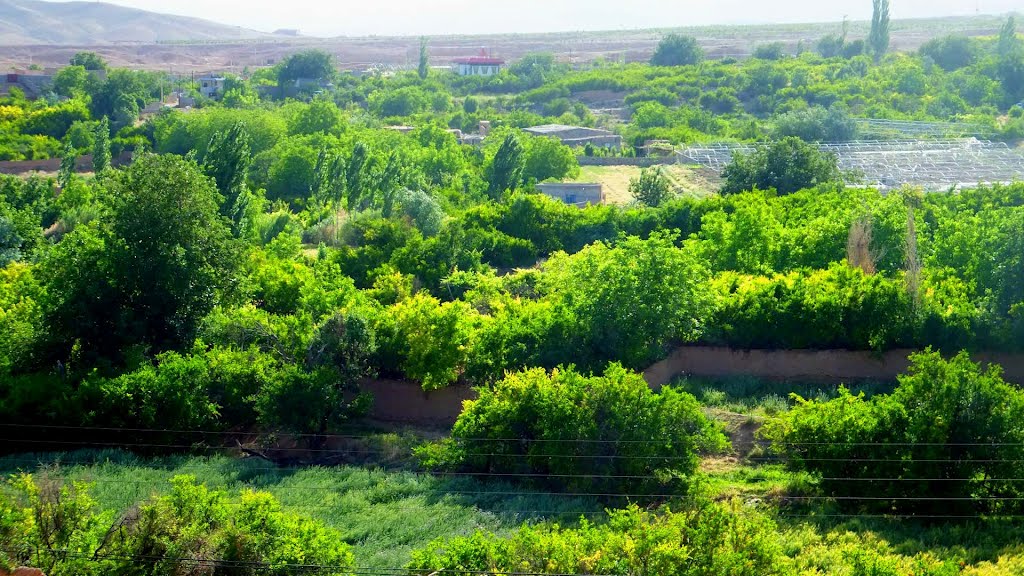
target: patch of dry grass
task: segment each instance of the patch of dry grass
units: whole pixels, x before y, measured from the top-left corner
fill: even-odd
[[[580,175],[572,181],[584,183],[602,183],[606,198],[606,203],[616,205],[622,205],[630,203],[633,199],[629,191],[629,184],[632,179],[639,178],[642,168],[634,166],[582,166]],[[693,197],[704,197],[714,193],[718,187],[708,177],[689,167],[683,165],[675,164],[662,167],[678,194]]]

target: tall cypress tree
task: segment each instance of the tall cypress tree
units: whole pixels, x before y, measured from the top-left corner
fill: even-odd
[[[428,41],[426,37],[420,39],[420,50],[419,59],[418,74],[421,80],[426,80],[429,74],[429,60]]]
[[[252,162],[248,133],[243,122],[236,122],[228,131],[215,133],[208,145],[203,164],[204,173],[215,180],[217,188],[223,198],[221,213],[229,217],[234,213],[236,201],[245,185],[246,177]]]
[[[60,187],[64,188],[68,186],[75,171],[77,160],[77,156],[71,142],[67,141],[62,153],[61,162],[57,177],[57,182]]]
[[[873,0],[873,13],[871,30],[869,36],[868,42],[874,56],[876,62],[879,62],[887,52],[890,44],[890,0]]]
[[[1011,14],[1001,29],[998,44],[998,55],[1002,58],[1012,55],[1019,45],[1019,40],[1017,36],[1017,32],[1015,16]]]
[[[93,170],[95,174],[100,174],[110,168],[111,162],[110,137],[110,126],[108,117],[104,116],[98,123],[95,130],[94,135],[93,157],[92,158]]]
[[[489,184],[489,192],[492,197],[498,198],[507,190],[514,189],[522,182],[525,165],[525,153],[521,143],[515,134],[509,134],[499,148],[488,170]]]

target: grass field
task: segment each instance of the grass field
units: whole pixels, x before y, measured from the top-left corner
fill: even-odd
[[[633,166],[582,166],[580,175],[573,181],[584,183],[598,183],[602,184],[608,204],[622,205],[630,203],[633,199],[629,191],[630,180],[638,178],[642,168]],[[717,186],[706,177],[691,168],[681,165],[668,165],[662,167],[669,178],[677,194],[694,197],[703,197],[715,193]]]
[[[117,451],[24,455],[0,459],[0,476],[54,466],[61,477],[93,483],[91,492],[102,509],[119,514],[152,496],[169,493],[171,479],[180,474],[192,475],[210,487],[235,492],[248,487],[272,493],[288,511],[319,519],[342,532],[346,542],[353,545],[359,567],[396,568],[408,563],[411,551],[443,536],[468,535],[480,528],[504,534],[525,522],[557,521],[566,526],[576,523],[582,515],[599,518],[604,510],[596,499],[535,494],[505,483],[483,482],[467,478],[447,479],[409,472],[386,471],[379,468],[348,466],[325,468],[277,468],[258,458],[239,459],[227,456],[144,458]]]
[[[577,524],[582,515],[595,522],[603,521],[603,505],[595,499],[528,492],[515,485],[466,479],[451,480],[417,473],[356,466],[295,468],[276,468],[259,459],[187,456],[144,458],[117,451],[22,455],[0,459],[0,474],[46,469],[59,476],[91,483],[91,493],[103,509],[119,515],[153,495],[168,493],[170,478],[182,474],[194,475],[209,487],[236,491],[252,487],[274,494],[287,510],[321,520],[340,531],[354,551],[359,568],[394,569],[407,564],[412,550],[421,548],[438,538],[470,534],[479,529],[508,534],[523,523],[556,522],[566,528]],[[1024,527],[1005,521],[943,522],[861,516],[827,503],[795,503],[791,497],[814,493],[814,478],[786,470],[780,463],[753,464],[734,456],[706,458],[701,468],[700,486],[721,499],[739,498],[746,505],[760,507],[775,518],[779,544],[798,573],[890,576],[915,574],[942,576],[960,573],[991,576],[1019,576],[1024,563]]]

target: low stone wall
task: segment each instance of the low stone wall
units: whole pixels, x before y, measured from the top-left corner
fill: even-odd
[[[35,172],[44,172],[53,173],[59,171],[62,160],[60,157],[41,160],[11,161],[0,161],[0,174],[17,175]],[[92,155],[83,155],[76,158],[76,172],[92,172]],[[129,152],[124,152],[119,156],[112,158],[111,164],[116,167],[130,163],[133,155]]]
[[[464,400],[476,399],[476,392],[468,385],[457,385],[434,391],[424,391],[418,383],[389,380],[366,380],[361,383],[362,390],[372,395],[374,399],[370,417],[377,421],[430,426],[449,426],[453,424],[462,410]]]
[[[716,347],[683,347],[673,352],[669,357],[647,369],[643,378],[657,391],[680,376],[723,377],[745,376],[768,379],[801,379],[839,383],[857,380],[894,380],[909,367],[908,357],[913,350],[895,350],[882,354],[860,351],[836,350],[742,350]],[[464,401],[476,398],[476,393],[471,386],[458,385],[435,391],[425,392],[417,383],[389,380],[367,380],[362,383],[363,390],[373,395],[374,401],[370,417],[378,421],[426,426],[451,426],[462,411]],[[1024,355],[996,354],[977,354],[973,360],[986,364],[997,364],[1003,367],[1005,380],[1024,386]]]
[[[908,358],[914,350],[895,350],[880,354],[862,351],[836,350],[739,350],[715,347],[682,347],[673,352],[669,357],[644,371],[644,377],[653,388],[659,389],[681,375],[713,377],[747,376],[771,379],[805,379],[841,382],[851,380],[895,380],[898,375],[905,373],[910,364]],[[1024,386],[1024,355],[996,354],[977,354],[973,360],[985,364],[998,364],[1003,367],[1005,380]]]
[[[577,156],[580,166],[626,166],[649,167],[659,165],[669,165],[676,164],[677,160],[672,157],[663,158],[651,157],[599,157]]]

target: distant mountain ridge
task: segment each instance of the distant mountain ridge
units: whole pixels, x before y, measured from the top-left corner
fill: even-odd
[[[54,44],[61,45],[92,45],[119,42],[134,42],[153,43],[158,42],[263,38],[271,35],[238,27],[221,24],[197,18],[163,14],[100,2],[51,2],[36,0],[0,0],[0,45]]]

